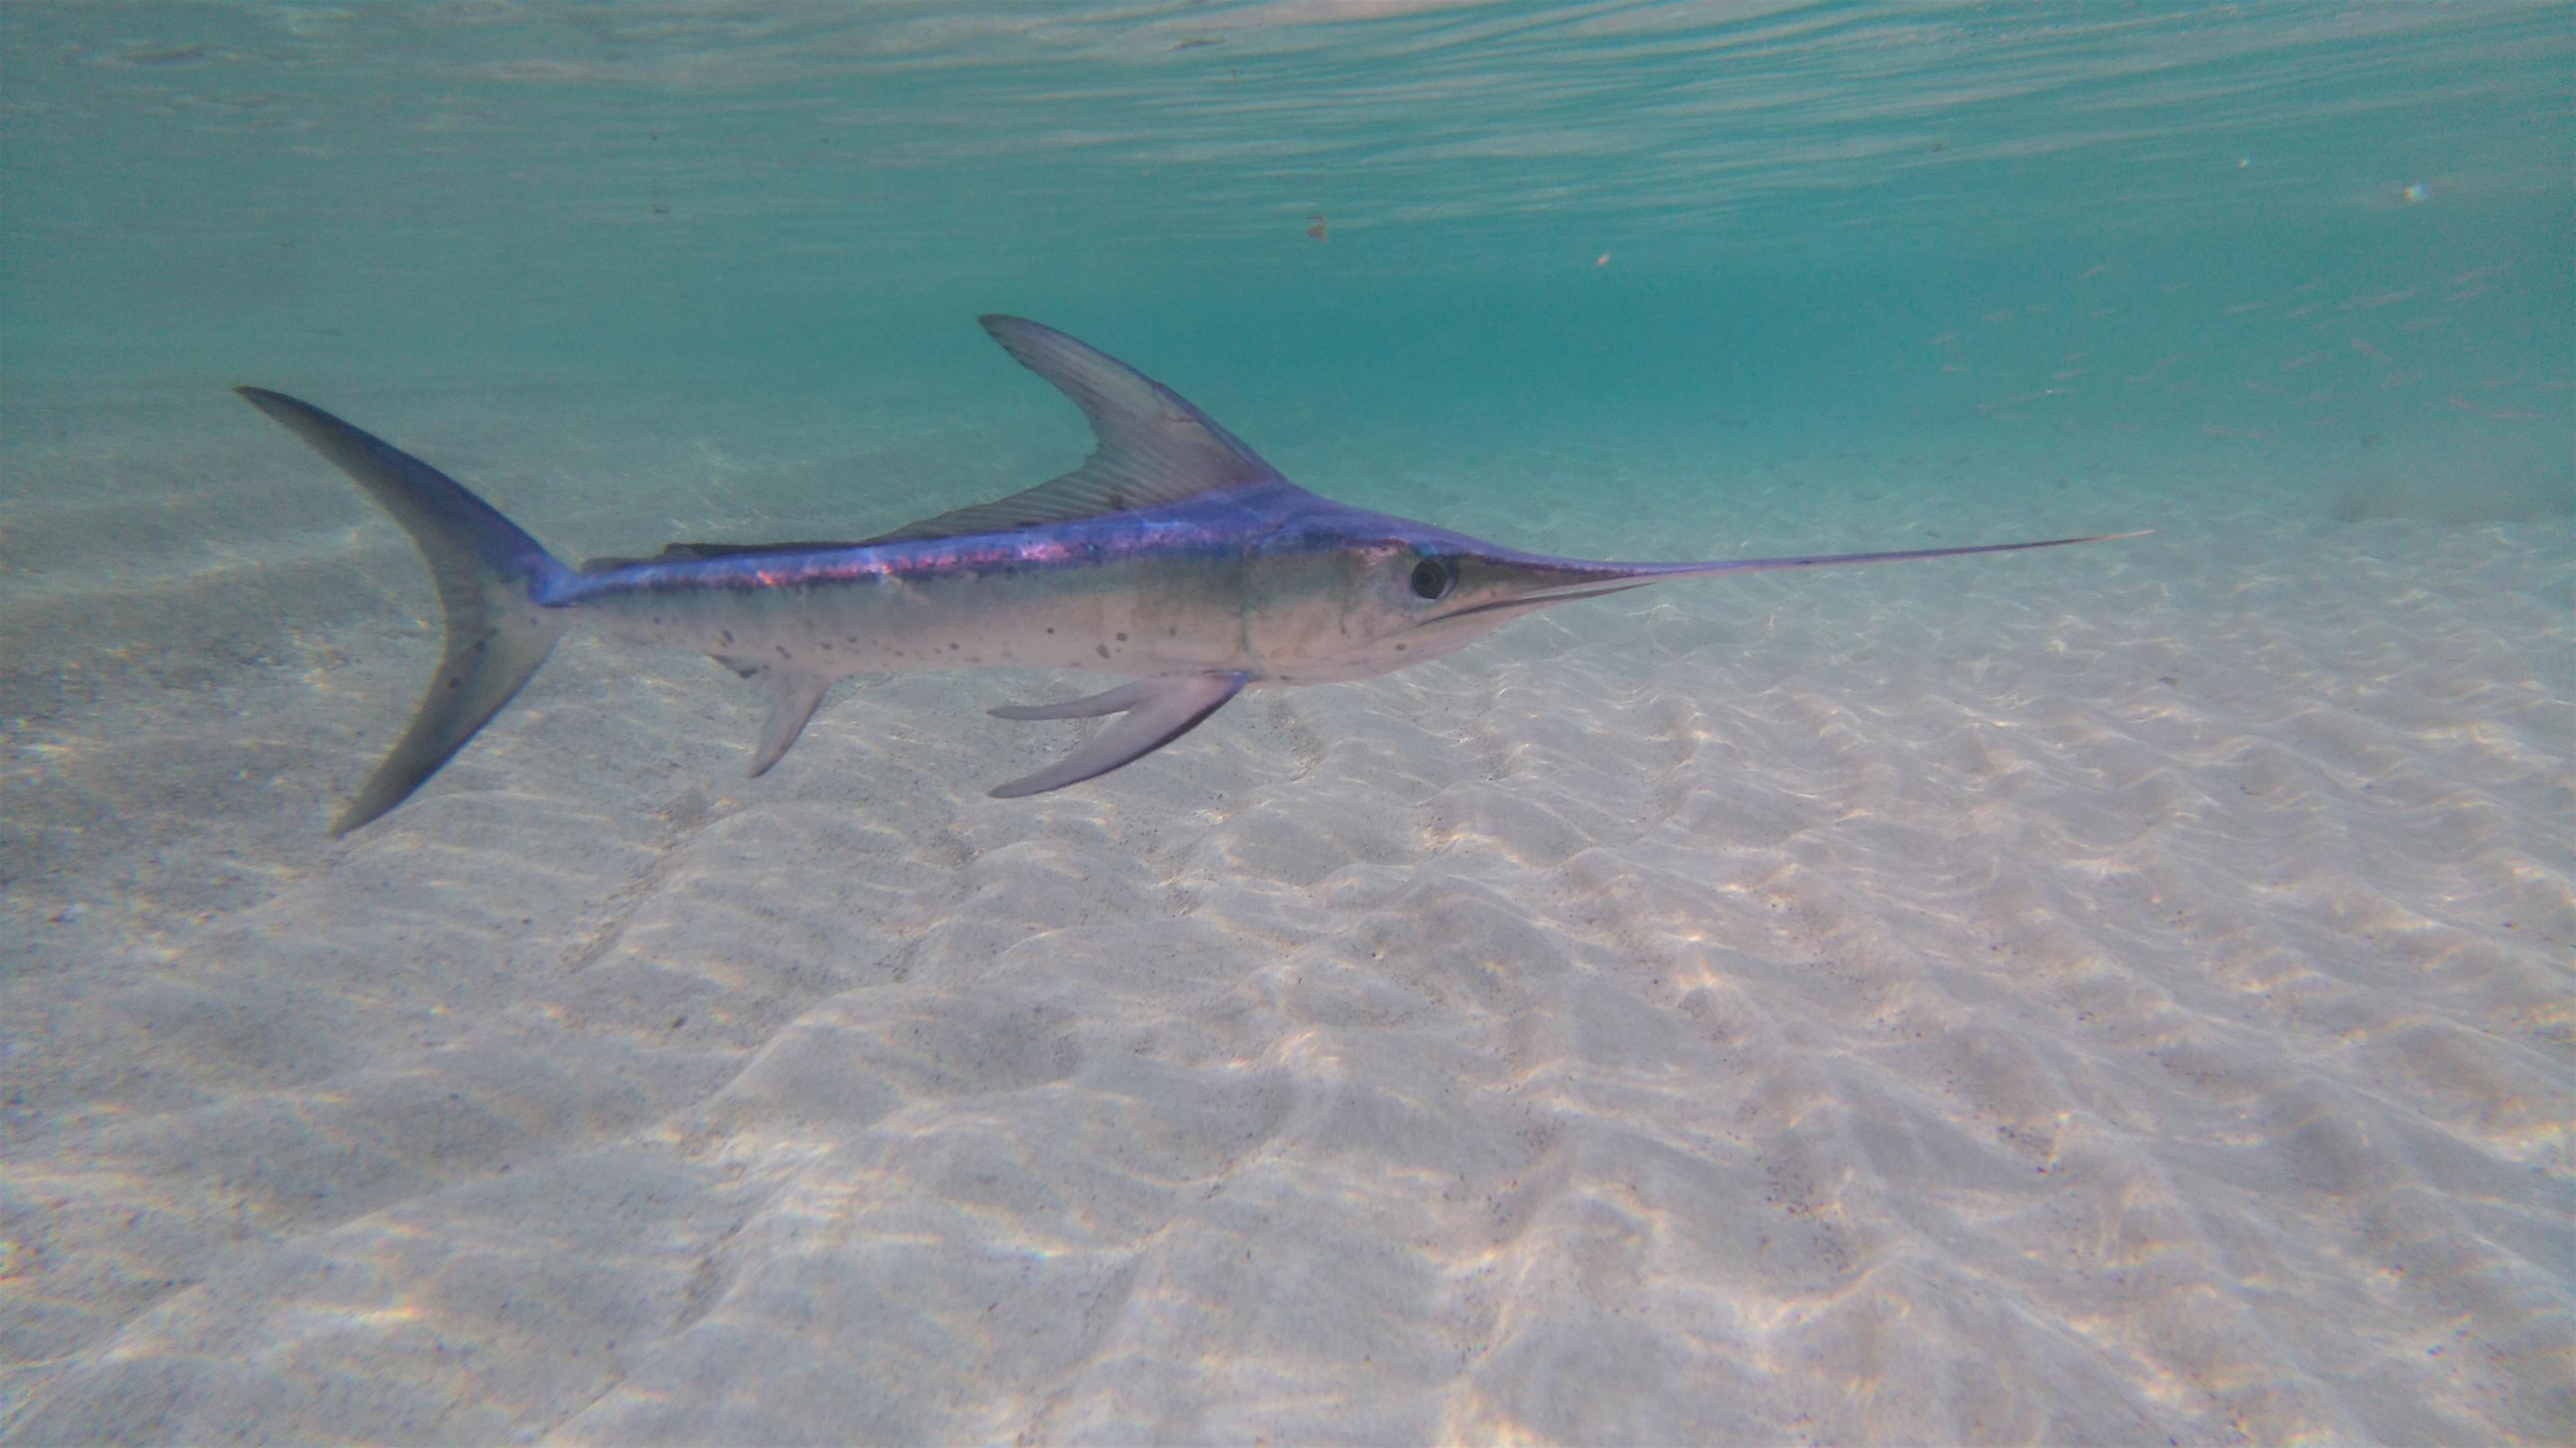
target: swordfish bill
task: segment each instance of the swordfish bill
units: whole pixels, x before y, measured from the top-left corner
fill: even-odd
[[[1071,337],[1027,320],[993,314],[981,324],[1014,358],[1061,390],[1088,416],[1097,444],[1078,468],[1024,491],[851,542],[672,543],[653,556],[567,563],[438,469],[302,400],[251,386],[238,393],[337,466],[409,533],[431,572],[445,617],[443,656],[411,725],[332,827],[343,835],[398,807],[515,697],[568,629],[708,653],[767,692],[770,708],[750,765],[755,776],[779,763],[838,678],[882,671],[1006,667],[1088,672],[1124,681],[1082,699],[992,710],[1008,720],[1112,719],[1090,741],[1055,763],[991,790],[1003,799],[1061,789],[1115,770],[1186,735],[1243,690],[1363,679],[1445,655],[1539,609],[1680,577],[2004,553],[2139,536],[2135,533],[1931,549],[1704,562],[1607,562],[1525,553],[1434,526],[1339,504],[1294,485],[1232,434],[1168,388]]]

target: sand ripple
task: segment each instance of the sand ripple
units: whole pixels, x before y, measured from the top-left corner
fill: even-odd
[[[402,594],[294,593],[197,687],[109,666],[93,695],[48,697],[15,737],[9,1103],[0,1203],[7,1437],[646,1441],[1546,1437],[1568,1440],[2563,1440],[2570,1428],[2571,907],[2565,529],[2313,524],[2246,511],[2085,557],[1665,591],[1540,619],[1454,661],[1372,684],[1250,698],[1178,747],[1100,785],[1025,803],[980,796],[1078,734],[984,719],[980,707],[1046,681],[924,676],[847,689],[777,774],[740,781],[755,705],[703,662],[581,642],[422,800],[343,846],[318,839],[331,797],[365,770],[425,654]],[[11,619],[66,618],[50,580],[10,594]]]

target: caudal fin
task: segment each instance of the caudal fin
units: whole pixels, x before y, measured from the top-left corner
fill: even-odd
[[[442,767],[538,671],[562,631],[561,622],[531,600],[531,584],[563,570],[541,545],[472,493],[427,464],[307,403],[272,391],[240,386],[240,395],[337,465],[409,532],[432,573],[443,608],[446,633],[442,663],[408,730],[331,829],[343,835],[387,813]]]

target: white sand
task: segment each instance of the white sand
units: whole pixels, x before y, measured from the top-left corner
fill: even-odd
[[[1369,1440],[2566,1441],[2575,1431],[2569,1181],[2576,1102],[2569,607],[2576,543],[2564,514],[2272,474],[2250,448],[2084,478],[2018,505],[1943,503],[1918,478],[2012,475],[1980,434],[1887,453],[1736,460],[1715,503],[1683,456],[1488,458],[1370,471],[1371,439],[1263,441],[1310,485],[1527,545],[1665,554],[1895,546],[2151,524],[2155,538],[2084,552],[1664,588],[1559,611],[1447,662],[1372,683],[1248,697],[1175,748],[1096,784],[1028,802],[981,796],[1081,736],[980,711],[1066,691],[1046,676],[933,675],[845,685],[779,772],[742,780],[759,703],[706,660],[579,640],[411,806],[343,843],[322,829],[402,722],[433,654],[427,585],[394,529],[250,411],[194,396],[17,406],[4,514],[6,1160],[0,1160],[0,1422],[10,1440]],[[324,399],[470,476],[568,554],[903,517],[892,482],[834,509],[830,478],[946,455],[1009,486],[1072,438],[776,434],[767,456],[725,452],[717,415],[363,392]],[[1537,515],[1479,482],[1502,464],[1561,480],[1569,501]]]

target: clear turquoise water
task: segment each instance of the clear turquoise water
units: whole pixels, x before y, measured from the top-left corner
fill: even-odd
[[[1901,428],[2009,408],[2033,429],[2231,427],[2308,451],[2404,429],[2437,446],[2507,446],[2564,460],[2568,347],[2569,15],[2553,6],[2276,6],[2250,16],[2185,7],[1270,6],[739,8],[448,6],[26,6],[5,17],[8,223],[0,248],[12,380],[623,376],[649,387],[867,400],[886,384],[970,389],[993,375],[972,315],[1007,309],[1116,339],[1227,401],[1247,435],[1265,435],[1263,408],[1319,398],[1436,430],[1691,427],[1722,420]]]
[[[966,5],[0,5],[0,823],[0,1439],[1538,1438],[1565,1441],[2564,1441],[2572,1323],[2567,733],[2576,524],[2576,9],[2565,5]],[[427,585],[395,531],[224,389],[251,382],[307,396],[457,471],[567,556],[648,551],[670,538],[855,536],[1029,484],[1080,453],[1079,420],[972,325],[986,311],[1030,315],[1136,362],[1317,491],[1531,548],[1620,558],[1834,551],[2155,527],[2156,538],[2033,562],[1656,591],[1551,614],[1433,668],[1241,706],[1101,788],[1005,807],[980,792],[1061,748],[980,712],[1061,681],[929,675],[845,687],[777,774],[739,779],[758,711],[705,661],[581,641],[410,807],[341,845],[322,832],[412,701],[433,651]]]

